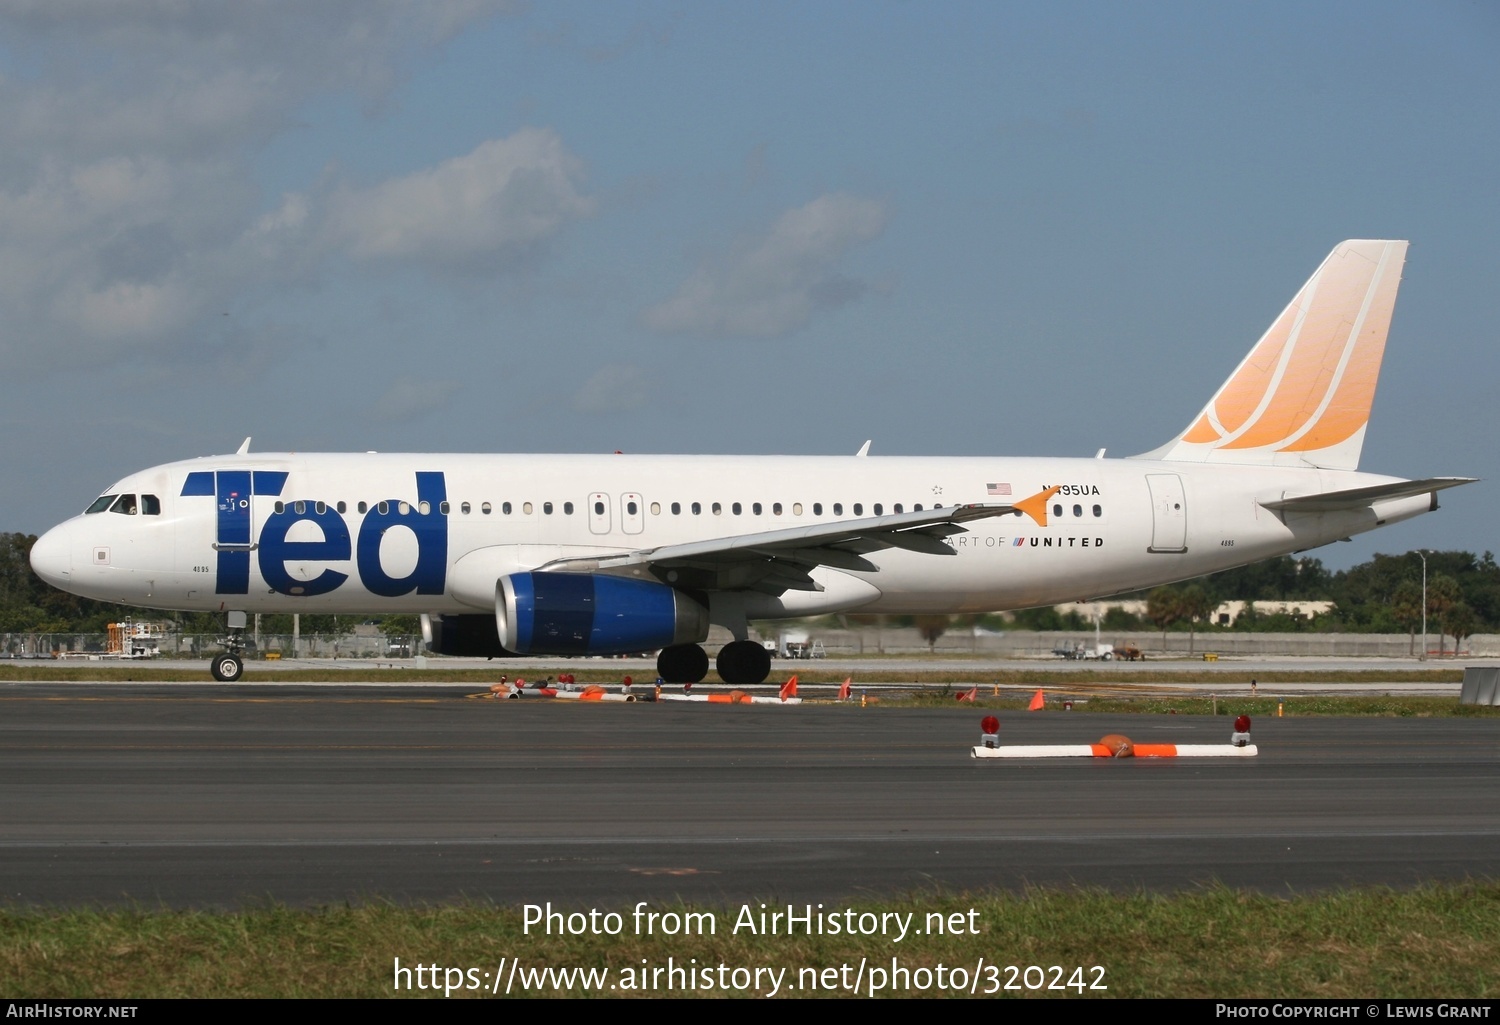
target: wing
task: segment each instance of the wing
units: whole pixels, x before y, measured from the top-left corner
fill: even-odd
[[[790,590],[822,591],[809,572],[819,566],[862,572],[878,572],[879,567],[864,556],[892,548],[937,556],[951,556],[955,554],[944,538],[967,531],[961,523],[1018,512],[1016,504],[972,504],[824,523],[633,551],[613,556],[560,559],[536,568],[540,571],[581,572],[639,576],[646,572],[678,588],[709,590],[752,590],[776,596]]]

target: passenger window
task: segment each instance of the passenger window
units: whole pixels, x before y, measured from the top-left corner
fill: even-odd
[[[1098,518],[1102,516],[1102,509],[1100,505],[1096,504],[1092,508],[1093,517]]]
[[[85,510],[85,514],[92,514],[102,512],[108,509],[117,496],[112,494],[102,496],[97,499]]]
[[[681,505],[677,502],[673,502],[671,505],[671,511],[673,515],[680,515],[681,511]]]
[[[819,516],[823,515],[822,504],[820,503],[814,503],[812,509],[813,507],[813,514]]]
[[[701,504],[698,502],[693,502],[691,506],[692,515],[701,515]]]
[[[632,516],[636,515],[638,511],[638,507],[636,502],[632,500],[627,503],[627,513]]]
[[[753,514],[758,516],[762,514],[762,507],[761,503],[757,502],[752,504],[752,510]]]
[[[660,515],[661,511],[661,506],[659,502],[652,502],[650,508],[652,516]]]
[[[159,500],[157,496],[146,494],[141,495],[142,511],[143,515],[159,516],[161,509]]]
[[[876,503],[873,507],[873,511],[874,515],[878,516],[882,515],[883,507],[881,503]]]
[[[572,515],[574,510],[574,506],[572,502],[565,502],[563,509],[565,515]]]
[[[832,507],[833,515],[842,515],[842,503],[834,503]]]
[[[543,511],[545,515],[551,515],[553,512],[553,503],[549,501],[543,503]]]
[[[732,511],[735,516],[741,515],[742,511],[741,503],[737,502],[732,504]]]
[[[461,514],[467,515],[471,514],[471,504],[466,501],[460,504]]]
[[[512,515],[512,505],[509,501],[502,503],[501,510],[502,514],[507,515]],[[489,503],[485,503],[485,511],[487,514],[490,510]]]
[[[922,504],[918,503],[913,505],[913,511],[922,511],[923,509]],[[899,512],[899,506],[898,509]]]
[[[1054,504],[1052,508],[1052,512],[1054,516],[1059,517],[1063,516],[1063,507],[1059,504]]]
[[[305,501],[299,501],[295,502],[293,507],[296,514],[301,515],[306,513],[306,505]]]
[[[322,515],[326,513],[326,504],[320,500],[315,503],[315,511],[318,515]]]
[[[714,502],[711,507],[713,514],[717,516],[722,514],[722,508],[720,503]]]
[[[341,499],[336,506],[338,513],[343,514],[347,512],[347,503]]]
[[[527,515],[531,515],[533,511],[533,505],[530,501],[522,503],[522,512]],[[506,503],[507,507],[510,503]]]
[[[858,516],[863,514],[863,508],[862,503],[855,503],[853,506],[853,511],[854,515]]]
[[[491,503],[485,501],[481,506],[481,513],[484,515],[489,515],[492,511]]]
[[[802,503],[793,503],[793,514],[797,516],[801,516],[803,512]]]
[[[377,506],[378,513],[381,515],[387,515],[389,512],[389,503],[386,501],[380,501]]]
[[[893,507],[893,512],[900,515],[903,511],[903,507],[901,503],[896,503]]]
[[[773,516],[782,516],[782,507],[781,503],[774,503],[772,507]]]
[[[284,503],[280,501],[276,501],[274,504],[274,512],[281,515],[284,511]]]
[[[604,505],[602,501],[595,501],[593,508],[594,514],[601,516],[604,514]]]

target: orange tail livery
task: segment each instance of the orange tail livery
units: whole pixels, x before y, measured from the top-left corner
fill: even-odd
[[[1349,240],[1335,248],[1183,434],[1146,458],[1181,461],[1315,467],[1349,470],[1357,469],[1408,244],[1404,241]]]

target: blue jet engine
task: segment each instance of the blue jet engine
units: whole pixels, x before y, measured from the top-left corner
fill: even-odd
[[[706,640],[709,626],[708,613],[702,604],[674,588],[658,582],[586,573],[530,572],[503,576],[496,585],[496,628],[501,647],[522,655],[615,655],[636,653]]]

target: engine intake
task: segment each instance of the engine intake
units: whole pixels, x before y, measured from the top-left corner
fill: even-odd
[[[503,576],[497,583],[495,620],[499,645],[518,654],[567,655],[603,655],[626,654],[704,641],[709,630],[708,614],[703,605],[666,584],[604,575],[545,572],[529,572]]]

